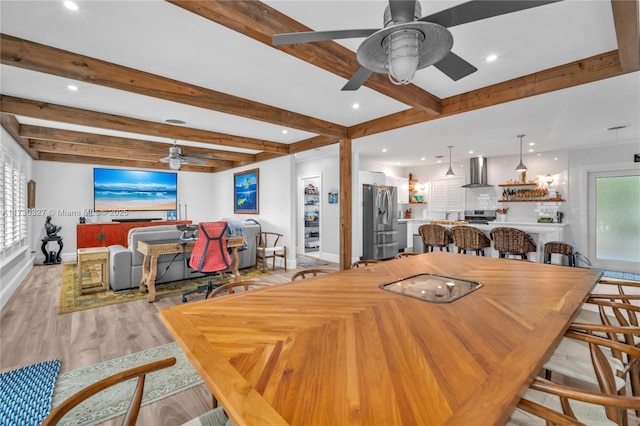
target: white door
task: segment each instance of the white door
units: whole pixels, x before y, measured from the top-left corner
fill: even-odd
[[[595,268],[640,273],[640,172],[636,170],[617,170],[613,171],[596,171],[588,173],[588,222],[589,244],[588,257]]]

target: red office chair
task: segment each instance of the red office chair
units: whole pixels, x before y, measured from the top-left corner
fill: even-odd
[[[216,286],[212,282],[212,276],[218,272],[226,270],[231,264],[231,257],[228,252],[227,247],[227,240],[225,236],[227,225],[227,221],[219,221],[217,222],[202,222],[198,224],[198,236],[189,261],[189,266],[194,269],[208,276],[208,283],[193,290],[183,293],[182,302],[187,302],[186,296],[206,291],[205,300]]]

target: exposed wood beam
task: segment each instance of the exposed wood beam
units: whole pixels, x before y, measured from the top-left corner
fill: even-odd
[[[83,164],[91,164],[111,166],[130,167],[152,169],[156,169],[168,171],[169,170],[168,165],[161,163],[152,163],[141,161],[116,159],[112,159],[99,157],[83,156],[69,155],[44,152],[40,154],[40,160],[44,161],[63,162]],[[199,167],[184,165],[179,169],[182,171],[213,173],[221,170],[215,168]]]
[[[82,55],[2,34],[0,39],[2,44],[0,55],[2,64],[40,72],[157,98],[267,122],[315,133],[342,136],[346,135],[346,127],[231,95],[118,65]]]
[[[339,161],[340,179],[339,185],[340,219],[339,253],[340,263],[340,269],[345,270],[350,268],[352,257],[352,140],[348,138],[340,139],[340,157]]]
[[[167,152],[159,153],[142,152],[138,151],[119,148],[108,147],[97,145],[89,145],[55,141],[37,140],[30,140],[30,147],[40,152],[44,152],[71,155],[110,158],[115,159],[140,161],[151,163],[158,163],[160,159],[166,157]],[[234,167],[234,163],[226,160],[204,159],[200,159],[203,164],[190,164],[195,167],[214,167],[222,170]],[[164,164],[165,168],[169,166]]]
[[[263,3],[256,1],[218,1],[168,0],[173,4],[189,11],[298,58],[348,80],[360,68],[354,52],[333,41],[279,46],[272,46],[272,35],[282,33],[311,31],[311,29]],[[397,86],[390,83],[387,77],[380,74],[373,74],[364,85],[385,95],[432,115],[438,115],[440,111],[440,99],[414,85]]]
[[[448,98],[442,100],[442,115],[437,117],[430,116],[421,111],[413,109],[393,114],[353,126],[349,128],[349,135],[353,138],[358,138],[444,117],[450,116],[525,98],[597,81],[625,74],[621,69],[619,56],[617,51],[612,51],[518,78]]]
[[[325,146],[334,144],[340,141],[334,137],[321,135],[301,141],[289,145],[289,153],[294,154],[300,152]]]
[[[19,133],[19,127],[20,125],[14,115],[4,113],[0,113],[0,121],[2,126],[25,151],[29,154],[32,159],[37,160],[39,159],[39,155],[37,151],[30,148],[28,139],[21,137]]]
[[[0,111],[12,114],[48,120],[134,133],[142,133],[155,136],[208,143],[217,145],[266,151],[282,154],[288,154],[288,145],[285,144],[223,134],[196,129],[153,122],[59,105],[7,96],[2,95],[0,99]]]
[[[630,72],[640,70],[640,40],[639,17],[639,4],[638,0],[611,0],[613,15],[621,66],[623,71]]]
[[[90,133],[22,124],[19,128],[20,137],[31,139],[36,139],[101,146],[150,153],[167,154],[170,145],[166,143],[157,142]],[[183,154],[207,154],[215,159],[233,162],[243,161],[244,162],[253,162],[255,157],[254,154],[249,154],[187,146],[181,145]]]

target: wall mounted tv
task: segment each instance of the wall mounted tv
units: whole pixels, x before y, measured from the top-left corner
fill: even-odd
[[[94,168],[94,211],[103,211],[125,210],[132,211],[158,211],[177,210],[177,173],[148,171],[137,171],[116,169]]]

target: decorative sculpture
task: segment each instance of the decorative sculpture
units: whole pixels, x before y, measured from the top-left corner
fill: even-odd
[[[63,228],[61,226],[57,226],[51,223],[51,216],[47,216],[45,224],[45,229],[48,237],[57,237],[57,233]]]

